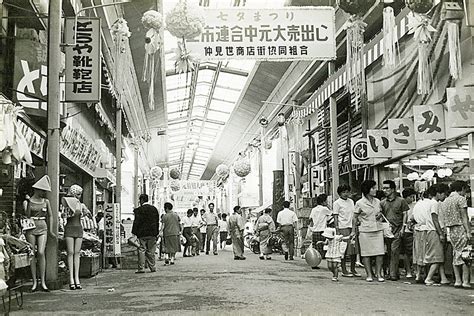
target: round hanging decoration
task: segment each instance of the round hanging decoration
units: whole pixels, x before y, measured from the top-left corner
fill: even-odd
[[[180,0],[172,10],[167,14],[166,19],[166,29],[175,37],[189,40],[193,39],[201,34],[205,25],[205,21],[204,14],[203,10],[199,7],[194,5],[189,4],[186,0]]]
[[[144,13],[142,17],[141,21],[145,28],[150,29],[160,30],[163,25],[163,22],[162,15],[158,12],[154,10],[149,10]]]
[[[217,176],[224,179],[228,176],[230,171],[228,166],[224,164],[219,164],[221,165],[217,166],[216,171]]]
[[[171,178],[177,180],[175,179],[179,179],[181,175],[179,170],[175,168],[174,168],[170,170],[170,176]]]
[[[162,168],[158,166],[155,166],[151,168],[150,173],[151,177],[155,179],[160,179],[163,174],[163,172]]]
[[[272,141],[270,140],[265,140],[265,144],[264,145],[265,149],[269,150],[270,149],[272,148]]]
[[[312,248],[308,248],[305,253],[305,260],[307,264],[311,267],[316,267],[320,264],[322,259],[321,255],[316,249]]]
[[[407,179],[410,181],[415,181],[420,179],[420,177],[418,173],[416,172],[411,172],[413,173],[409,173],[407,176]]]
[[[353,15],[360,15],[360,16],[368,12],[369,9],[375,4],[375,0],[339,0],[339,7],[346,12]]]
[[[434,0],[406,0],[406,4],[412,11],[420,14],[424,14],[431,10],[434,4]]]
[[[251,166],[249,160],[246,158],[242,157],[233,164],[233,169],[235,174],[240,177],[244,177],[248,175],[249,174],[251,170]]]
[[[175,192],[180,190],[181,189],[181,185],[180,185],[179,181],[175,180],[171,180],[173,181],[170,181],[170,186],[171,190]]]
[[[120,18],[112,25],[111,30],[112,36],[117,37],[115,36],[119,36],[130,37],[131,35],[131,31],[130,33],[129,28],[126,20],[122,18]]]

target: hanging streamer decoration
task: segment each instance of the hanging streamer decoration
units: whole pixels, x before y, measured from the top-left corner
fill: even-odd
[[[347,55],[346,62],[347,84],[350,93],[355,94],[358,98],[361,94],[365,94],[365,84],[364,53],[364,32],[367,25],[362,19],[362,17],[374,4],[376,0],[339,0],[339,7],[344,11],[351,14],[347,22],[347,27],[346,31],[347,35]]]
[[[127,68],[125,64],[126,62],[125,54],[128,43],[128,39],[131,35],[127,23],[123,18],[119,18],[112,26],[111,32],[115,45],[114,57],[115,71],[115,79],[114,77],[115,85],[115,91],[119,99],[121,94],[124,89],[125,83],[127,76],[124,75],[123,70]]]
[[[18,117],[24,112],[22,107],[17,107],[11,102],[2,100],[0,103],[0,156],[1,154],[3,164],[9,165],[14,162],[17,163],[23,161],[29,164],[33,164],[32,158],[28,144],[25,138],[21,132],[21,130],[18,124]]]
[[[449,68],[451,76],[456,80],[460,79],[462,76],[462,70],[461,53],[460,42],[459,23],[454,21],[447,21],[448,38],[449,60]]]
[[[143,25],[147,30],[145,37],[145,53],[143,69],[143,81],[148,83],[149,85],[148,101],[150,110],[154,110],[155,107],[154,94],[155,62],[156,56],[160,48],[162,42],[160,32],[163,24],[163,20],[161,14],[154,10],[149,10],[143,14],[141,21]]]
[[[398,42],[397,37],[397,31],[395,19],[394,10],[392,6],[395,0],[384,0],[383,19],[383,65],[388,68],[391,69],[395,68],[396,65],[398,52],[397,47]]]
[[[176,52],[175,61],[176,72],[179,73],[193,71],[197,62],[196,57],[186,50],[185,40],[190,40],[195,38],[201,34],[205,25],[204,11],[200,7],[189,4],[186,0],[180,0],[177,4],[166,16],[166,29],[174,36],[182,41],[178,41],[178,48],[174,51]]]

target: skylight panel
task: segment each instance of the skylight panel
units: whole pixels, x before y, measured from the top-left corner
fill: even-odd
[[[222,100],[226,101],[235,102],[239,99],[241,92],[224,88],[218,87],[216,87],[214,91],[213,98]]]
[[[209,119],[219,121],[226,122],[230,116],[230,113],[226,113],[214,111],[208,111],[208,115],[207,116]]]

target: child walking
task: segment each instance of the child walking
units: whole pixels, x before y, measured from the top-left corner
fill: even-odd
[[[344,237],[343,235],[336,235],[336,230],[333,228],[326,228],[323,233],[322,236],[327,239],[324,241],[319,241],[318,244],[327,245],[326,257],[328,268],[333,274],[332,281],[337,282],[338,280],[338,269],[341,259],[344,254],[347,247],[347,242],[345,242],[351,238],[348,236]]]

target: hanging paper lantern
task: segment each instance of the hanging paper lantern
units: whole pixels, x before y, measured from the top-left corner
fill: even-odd
[[[180,0],[172,10],[167,14],[166,19],[166,29],[174,36],[181,39],[193,39],[201,34],[205,25],[205,20],[203,11],[199,6],[191,5],[185,0]]]
[[[339,7],[346,12],[353,15],[363,15],[368,12],[369,9],[375,4],[375,0],[339,0]]]
[[[161,44],[161,39],[160,32],[163,24],[162,17],[160,13],[154,10],[149,10],[143,14],[141,21],[143,25],[147,30],[145,37],[145,53],[143,69],[143,81],[148,83],[149,85],[148,101],[150,110],[154,110],[155,106],[154,99],[154,89],[155,67],[155,54],[159,51]]]
[[[158,166],[151,167],[150,174],[153,179],[160,179],[162,177],[163,173],[163,172],[162,168]]]
[[[170,177],[173,179],[179,179],[180,177],[180,171],[178,169],[174,168],[170,170]]]
[[[434,0],[406,0],[406,4],[412,11],[420,14],[424,14],[428,12],[432,8],[434,4]]]
[[[448,177],[452,176],[453,172],[452,169],[448,168],[447,169],[446,167],[445,172],[446,177]]]
[[[306,263],[311,267],[317,267],[321,262],[322,258],[320,252],[313,248],[308,248],[306,251],[304,256],[305,258]]]
[[[216,169],[216,175],[220,178],[224,179],[228,176],[230,171],[228,166],[224,164],[220,164]]]
[[[171,190],[175,192],[180,190],[181,188],[180,182],[176,180],[172,180],[171,182],[170,180],[170,186]]]
[[[413,172],[407,175],[407,179],[410,181],[415,181],[420,179],[420,177],[418,173],[417,172]]]
[[[438,178],[442,178],[446,177],[446,174],[445,169],[439,169],[437,172],[437,174]]]
[[[235,174],[240,177],[244,177],[248,175],[250,173],[251,169],[250,161],[246,158],[239,158],[233,165],[233,169]]]

